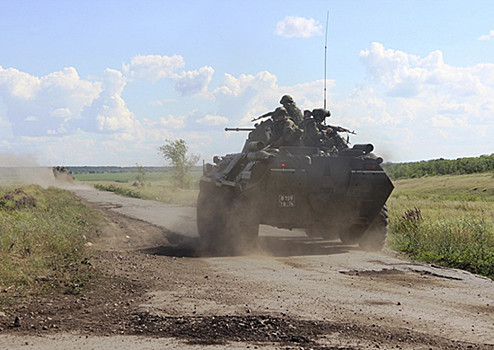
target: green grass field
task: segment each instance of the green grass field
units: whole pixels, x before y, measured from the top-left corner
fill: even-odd
[[[75,174],[75,180],[95,187],[102,190],[106,190],[131,197],[157,201],[172,204],[190,206],[195,206],[197,200],[199,179],[203,172],[190,172],[191,186],[187,189],[181,189],[174,185],[171,172],[164,172],[146,173],[144,186],[137,186],[138,182],[138,173],[113,173],[91,174]]]
[[[494,201],[494,178],[492,173],[484,173],[480,174],[458,175],[448,175],[410,179],[394,180],[395,188],[393,193],[393,197],[398,198],[411,196],[415,198],[447,200],[472,201]]]
[[[494,175],[490,173],[485,174],[427,177],[418,179],[399,180],[394,182],[396,188],[388,202],[388,206],[390,217],[390,234],[387,244],[391,248],[404,253],[414,259],[437,263],[446,266],[459,268],[494,278]]]

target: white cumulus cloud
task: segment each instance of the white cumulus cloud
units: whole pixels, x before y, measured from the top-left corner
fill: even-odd
[[[91,104],[101,91],[101,83],[81,80],[75,68],[71,67],[40,77],[35,77],[12,68],[6,69],[0,68],[0,97],[6,107],[6,113],[5,117],[11,124],[14,135],[21,136],[41,136],[68,132],[70,128],[69,124],[79,115],[83,108]]]
[[[255,116],[268,111],[278,106],[278,102],[281,97],[279,88],[276,83],[278,77],[266,71],[253,75],[242,74],[237,78],[229,74],[224,75],[223,85],[215,89],[213,93],[218,105],[217,115],[227,116],[232,120],[238,120],[242,119],[242,123],[246,123]]]
[[[0,65],[0,93],[4,98],[8,98],[8,97],[21,100],[28,100],[34,98],[40,89],[41,82],[39,78],[30,75],[13,68],[4,69]]]
[[[147,79],[155,82],[161,79],[171,76],[175,70],[185,67],[185,63],[182,56],[176,55],[171,56],[149,55],[145,56],[139,55],[132,58],[130,64],[123,64],[122,71],[123,69],[124,74],[134,79]]]
[[[223,84],[214,90],[213,94],[216,100],[218,107],[216,111],[216,115],[224,116],[237,126],[252,126],[250,120],[274,109],[281,106],[279,102],[282,96],[286,94],[291,95],[299,107],[303,109],[310,109],[322,107],[323,101],[322,97],[323,85],[324,82],[321,80],[289,86],[279,86],[277,83],[277,77],[268,71],[263,71],[253,75],[241,74],[237,77],[229,74],[224,74]],[[328,88],[334,87],[334,81],[328,81]],[[332,95],[329,91],[327,99],[332,100]]]
[[[423,58],[397,50],[387,49],[380,43],[373,43],[370,49],[361,51],[360,56],[370,77],[384,86],[389,96],[410,98],[425,93],[430,93],[432,89],[437,93],[446,92],[457,95],[472,96],[485,96],[493,93],[491,85],[494,80],[494,64],[485,63],[470,67],[453,67],[445,63],[442,52],[437,50]]]
[[[185,123],[187,116],[183,116],[175,117],[172,115],[168,115],[168,118],[162,117],[159,118],[159,124],[163,126],[168,127],[175,129],[180,129],[185,127],[186,125]]]
[[[311,18],[298,17],[292,16],[287,16],[282,20],[277,23],[275,31],[276,34],[285,37],[291,38],[295,37],[302,38],[307,38],[311,37],[315,35],[321,35],[323,27],[318,22]]]
[[[452,119],[443,115],[437,115],[431,118],[431,124],[436,127],[445,128],[451,128],[455,126],[455,121]]]
[[[226,133],[218,125],[252,126],[251,119],[279,107],[280,97],[286,94],[291,95],[302,110],[323,107],[323,80],[318,80],[287,86],[279,86],[277,77],[268,71],[262,71],[255,74],[223,74],[221,81],[213,82],[214,69],[206,66],[193,71],[182,71],[183,63],[181,57],[174,63],[163,56],[138,56],[125,68],[125,72],[109,69],[100,77],[89,80],[81,79],[74,68],[66,68],[39,78],[12,68],[0,70],[0,151],[37,148],[43,162],[105,164],[133,165],[137,161],[151,165],[157,157],[156,148],[167,139],[184,138],[194,152],[200,152],[208,161],[212,155],[238,151],[242,147],[246,134]],[[358,133],[350,138],[353,144],[372,142],[376,147],[376,153],[387,158],[392,152],[398,160],[413,160],[419,157],[452,157],[475,154],[485,149],[492,151],[492,143],[489,137],[494,131],[492,119],[494,112],[494,63],[482,63],[463,67],[451,66],[440,50],[433,51],[423,57],[399,50],[387,48],[379,43],[374,43],[359,54],[368,75],[347,95],[336,94],[337,81],[328,81],[328,107],[332,114],[328,124],[343,126]],[[127,103],[124,98],[133,91],[126,87],[138,79],[159,79],[169,80],[155,85],[148,101]],[[181,94],[172,92],[173,84]],[[157,91],[166,84],[166,92]],[[212,84],[217,88],[207,91]]]
[[[183,72],[179,74],[174,74],[171,78],[175,83],[175,90],[179,91],[183,96],[194,95],[194,94],[205,93],[208,85],[211,81],[215,70],[211,67],[205,66],[198,70],[190,71]]]
[[[229,119],[225,117],[214,115],[207,115],[202,118],[197,120],[196,122],[201,124],[212,125],[223,125],[228,123],[229,121]]]
[[[401,159],[417,159],[418,154],[424,154],[429,158],[440,157],[463,156],[476,149],[492,149],[483,133],[492,128],[488,121],[492,119],[492,96],[494,96],[494,63],[482,63],[465,67],[455,67],[446,63],[441,51],[436,50],[423,58],[403,51],[388,49],[379,43],[373,43],[371,48],[362,51],[360,55],[370,78],[366,88],[361,90],[362,94],[352,103],[341,109],[342,114],[350,113],[368,125],[380,125],[381,137],[389,138],[388,144],[394,145],[394,150],[399,150]],[[377,128],[362,129],[365,134]]]
[[[483,35],[477,38],[477,40],[482,41],[488,41],[494,38],[494,30],[490,30],[489,34]]]
[[[135,118],[134,114],[127,108],[126,104],[121,95],[126,84],[126,80],[118,70],[107,69],[102,79],[102,90],[98,98],[92,101],[91,105],[84,109],[81,115],[81,121],[80,126],[83,130],[92,132],[111,133],[124,130],[131,132],[135,130],[139,125],[139,121]]]
[[[156,107],[160,107],[168,103],[178,102],[177,101],[177,99],[162,99],[164,100],[151,101],[149,104],[152,106]]]

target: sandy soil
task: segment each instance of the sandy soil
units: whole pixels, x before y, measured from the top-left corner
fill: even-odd
[[[262,227],[258,250],[246,256],[210,256],[201,249],[195,226],[195,212],[193,208],[184,208],[122,197],[88,188],[72,188],[73,192],[87,205],[101,210],[109,224],[87,239],[93,255],[86,262],[94,271],[93,277],[80,294],[44,295],[31,298],[19,298],[0,314],[0,348],[17,349],[248,349],[494,349],[494,281],[464,272],[403,260],[392,252],[370,253],[337,242],[308,238],[300,232]]]

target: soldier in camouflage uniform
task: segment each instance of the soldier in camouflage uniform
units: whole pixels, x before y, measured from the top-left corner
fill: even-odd
[[[316,147],[321,148],[326,140],[326,130],[322,129],[322,124],[327,116],[330,116],[330,112],[326,110],[322,109],[313,109],[315,110],[311,113],[311,117],[305,119],[303,128],[304,130],[302,137],[302,144],[306,147]]]
[[[317,147],[323,150],[328,151],[340,150],[348,147],[347,143],[337,132],[349,131],[337,126],[323,125],[325,119],[331,115],[329,111],[324,109],[319,108],[312,111],[313,118],[305,119],[304,126],[304,131],[302,137],[302,144],[307,147]]]
[[[286,110],[290,119],[294,121],[295,124],[299,127],[300,127],[304,120],[302,112],[298,106],[296,104],[293,99],[290,95],[285,95],[281,98],[280,102]]]
[[[306,120],[312,117],[312,112],[309,110],[304,110],[303,114],[304,116],[304,124]]]
[[[273,112],[272,117],[274,121],[272,130],[272,134],[270,138],[267,142],[268,147],[274,148],[278,148],[284,146],[298,146],[300,137],[302,133],[292,120],[288,118],[288,114],[285,108],[279,107]]]

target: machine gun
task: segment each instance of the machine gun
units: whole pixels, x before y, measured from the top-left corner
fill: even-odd
[[[324,131],[330,129],[332,129],[333,132],[345,132],[347,133],[356,135],[356,132],[339,126],[323,125],[319,124],[318,126],[320,131]]]
[[[225,130],[226,131],[237,131],[235,132],[244,131],[253,131],[257,129],[253,128],[243,128],[239,127],[233,128],[226,127]]]

